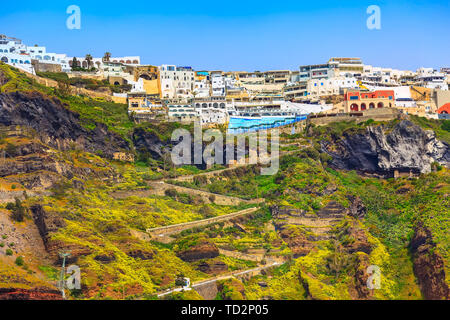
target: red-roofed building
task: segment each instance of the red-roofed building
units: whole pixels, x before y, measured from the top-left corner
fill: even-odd
[[[450,114],[450,103],[447,103],[442,106],[437,110],[438,114]]]
[[[440,119],[445,119],[450,120],[450,103],[446,103],[437,110],[439,120]]]
[[[346,112],[352,112],[363,111],[369,109],[381,108],[386,107],[395,107],[395,94],[393,90],[362,91],[360,90],[348,90],[344,95],[344,103]]]

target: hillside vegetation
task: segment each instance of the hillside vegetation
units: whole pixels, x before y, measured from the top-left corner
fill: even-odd
[[[173,130],[182,127],[192,131],[192,126],[175,123],[137,124],[129,119],[125,105],[73,95],[63,88],[48,88],[38,84],[13,68],[0,63],[1,147],[5,153],[0,162],[0,186],[1,190],[0,219],[0,243],[0,297],[26,292],[39,298],[57,298],[56,284],[61,264],[60,252],[71,252],[66,264],[79,266],[81,271],[81,289],[67,292],[69,299],[157,299],[160,292],[180,286],[180,279],[187,277],[196,282],[222,275],[228,277],[214,283],[217,294],[214,299],[448,299],[450,252],[449,169],[445,164],[448,154],[449,131],[448,122],[413,117],[385,122],[341,122],[322,127],[307,125],[304,132],[283,136],[283,147],[290,152],[280,157],[280,168],[274,176],[262,176],[259,165],[238,167],[212,175],[204,174],[224,167],[216,166],[207,170],[199,166],[174,167],[168,158],[172,143],[170,139]],[[378,134],[392,144],[379,153],[400,152],[411,132],[425,135],[421,129],[432,130],[436,136],[416,144],[436,148],[426,155],[399,154],[406,165],[394,163],[388,170],[365,170],[352,162],[357,155],[347,155],[345,148]],[[255,212],[235,218],[152,238],[146,229],[223,216],[250,207],[258,207]],[[380,271],[381,286],[377,289],[367,288],[368,268],[374,266]],[[202,299],[201,295],[194,291],[166,294],[165,299]],[[431,172],[416,172],[407,157],[416,157],[431,167]],[[218,196],[233,197],[242,203],[234,205],[218,205]],[[236,272],[260,267],[262,271],[243,277],[231,276]],[[355,165],[355,170],[342,170],[335,163]],[[193,180],[177,181],[176,177],[194,174]],[[263,197],[264,202],[256,204],[243,201]],[[48,119],[39,118],[38,110],[48,111]],[[398,169],[402,174],[395,179],[387,175]],[[116,153],[131,155],[121,161],[114,157]],[[175,185],[187,187],[186,192],[176,191]],[[29,250],[34,244],[37,249],[33,255]],[[200,196],[199,190],[207,192],[205,197]]]

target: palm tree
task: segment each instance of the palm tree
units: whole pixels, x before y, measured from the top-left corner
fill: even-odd
[[[90,69],[92,64],[92,59],[93,59],[91,55],[90,54],[86,54],[85,59],[87,61],[88,69]]]
[[[105,52],[103,59],[103,61],[105,61],[109,62],[111,57],[111,53],[109,52]]]

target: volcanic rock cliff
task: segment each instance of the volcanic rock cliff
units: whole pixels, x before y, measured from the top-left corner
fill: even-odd
[[[410,245],[413,258],[414,273],[415,273],[425,299],[434,300],[446,300],[450,299],[450,291],[445,279],[444,261],[440,254],[437,253],[436,244],[433,240],[431,231],[425,227],[422,223],[419,223],[415,230],[415,232]]]
[[[55,98],[51,98],[37,92],[21,92],[4,93],[0,94],[0,124],[6,126],[22,126],[31,128],[35,130],[41,141],[51,147],[61,150],[68,150],[73,143],[79,146],[85,151],[96,153],[100,151],[106,158],[113,158],[114,153],[121,151],[129,151],[130,147],[128,143],[116,133],[109,131],[105,125],[101,123],[96,123],[95,129],[89,130],[83,127],[80,123],[79,115],[65,107],[59,99]]]
[[[330,142],[324,140],[321,144],[322,151],[333,157],[331,164],[334,168],[348,170],[356,170],[360,172],[381,174],[383,175],[392,176],[395,171],[403,172],[422,173],[430,172],[433,163],[436,162],[450,168],[450,149],[447,144],[436,139],[435,133],[432,131],[424,130],[407,119],[396,124],[393,128],[389,128],[383,125],[367,127],[364,133],[344,133],[340,139]]]

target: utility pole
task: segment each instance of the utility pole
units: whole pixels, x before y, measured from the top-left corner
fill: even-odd
[[[65,270],[65,266],[66,258],[70,256],[71,255],[68,251],[67,253],[62,252],[59,254],[62,259],[63,257],[63,260],[60,277],[60,287],[63,299],[66,299],[64,288],[64,282]]]

